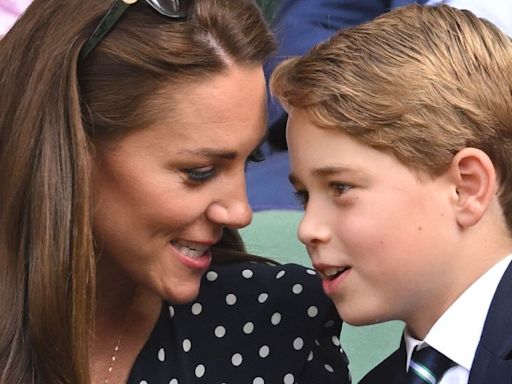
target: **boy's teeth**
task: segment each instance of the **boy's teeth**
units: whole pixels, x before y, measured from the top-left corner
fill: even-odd
[[[324,275],[328,276],[326,277],[331,277],[335,275],[340,271],[343,269],[341,268],[329,268],[324,271]]]
[[[332,280],[341,274],[346,270],[350,268],[348,267],[341,267],[337,268],[331,267],[333,268],[326,268],[328,269],[324,270],[323,275],[327,278]]]
[[[190,243],[181,241],[176,241],[178,242],[172,242],[173,246],[181,253],[188,257],[194,258],[198,258],[202,256],[208,248],[208,246],[206,246],[194,243]]]

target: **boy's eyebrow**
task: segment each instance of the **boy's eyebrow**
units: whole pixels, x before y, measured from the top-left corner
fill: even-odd
[[[336,166],[328,166],[317,168],[311,171],[311,174],[318,177],[322,177],[341,174],[359,174],[362,172],[355,169],[347,166],[341,165]],[[289,176],[289,180],[292,185],[296,185],[300,183],[298,177],[291,172]]]
[[[313,176],[330,176],[330,175],[347,173],[349,174],[358,173],[358,170],[354,169],[354,168],[342,165],[337,165],[339,166],[329,166],[317,168],[312,171]]]

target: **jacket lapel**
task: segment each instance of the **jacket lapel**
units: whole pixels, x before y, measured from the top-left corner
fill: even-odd
[[[358,384],[401,384],[405,383],[406,352],[404,339],[403,337],[399,348],[365,376]]]
[[[508,384],[512,383],[512,262],[508,267],[504,275],[499,284],[490,307],[484,327],[479,345],[476,352],[468,384]]]

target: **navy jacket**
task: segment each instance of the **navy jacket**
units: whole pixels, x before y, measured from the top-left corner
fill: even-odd
[[[468,384],[512,384],[512,263],[507,269],[498,287],[491,304],[470,373]],[[404,341],[398,349],[363,378],[359,384],[400,384],[405,382],[405,363],[406,355]]]

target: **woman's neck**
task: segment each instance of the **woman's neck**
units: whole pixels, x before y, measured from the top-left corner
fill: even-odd
[[[157,321],[161,310],[162,300],[156,295],[141,285],[136,283],[109,258],[105,257],[97,261],[97,277],[95,323],[95,328],[91,340],[91,368],[95,381],[105,382],[103,378],[107,373],[116,347],[115,364],[112,368],[112,383],[126,382],[131,368]]]

